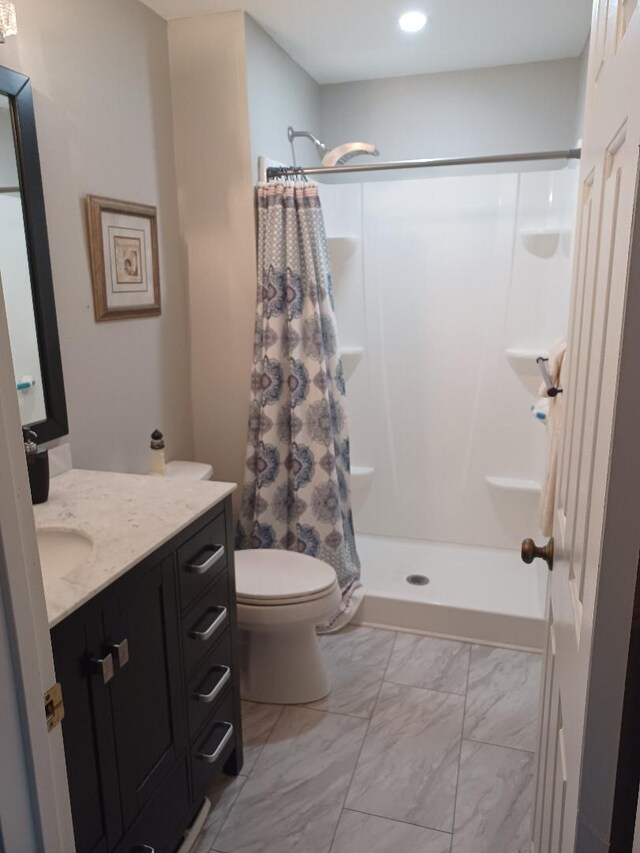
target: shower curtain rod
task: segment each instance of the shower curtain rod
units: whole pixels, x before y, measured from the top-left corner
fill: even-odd
[[[326,167],[268,167],[266,171],[267,180],[280,177],[384,171],[403,169],[474,165],[486,165],[504,163],[568,159],[581,159],[581,148],[566,149],[549,151],[472,157],[421,159],[393,161]]]

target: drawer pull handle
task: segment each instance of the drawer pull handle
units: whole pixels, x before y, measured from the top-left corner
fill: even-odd
[[[220,724],[227,728],[227,729],[219,744],[212,754],[200,752],[196,754],[198,758],[208,763],[214,763],[222,753],[229,741],[233,735],[233,724],[230,722],[225,722]]]
[[[155,849],[151,845],[143,844],[137,844],[131,849],[131,853],[155,853]]]
[[[91,658],[90,663],[91,671],[95,674],[100,675],[104,684],[107,684],[114,676],[113,656],[110,653],[101,658]]]
[[[225,550],[224,545],[210,545],[205,547],[201,553],[205,553],[212,549],[214,550],[206,559],[201,562],[193,562],[185,564],[185,570],[190,573],[201,575],[209,571],[225,554]]]
[[[214,635],[217,630],[227,619],[227,607],[221,606],[214,609],[219,612],[208,627],[202,631],[195,630],[191,630],[190,633],[191,638],[201,641],[207,641]]]
[[[195,692],[193,695],[196,700],[203,703],[211,703],[221,691],[225,685],[229,680],[231,675],[231,671],[229,667],[225,665],[214,666],[215,671],[222,671],[222,675],[216,683],[212,690],[208,693],[203,693]]]

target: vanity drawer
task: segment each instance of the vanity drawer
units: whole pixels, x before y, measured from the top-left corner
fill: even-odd
[[[234,716],[232,694],[228,693],[220,704],[209,725],[205,727],[203,734],[195,742],[191,749],[191,769],[194,801],[198,799],[205,792],[210,783],[219,773],[235,746]]]
[[[194,737],[208,719],[227,691],[231,689],[232,683],[231,656],[231,641],[230,632],[226,631],[215,647],[196,671],[188,684],[187,701],[190,738]]]
[[[227,552],[225,512],[221,513],[178,549],[178,567],[181,608],[183,612],[204,591],[227,566],[228,557]]]
[[[194,668],[203,657],[214,648],[230,624],[228,584],[228,579],[225,573],[182,620],[183,646],[184,663],[187,679],[191,676]]]
[[[190,805],[188,783],[187,758],[184,754],[169,775],[139,815],[116,849],[114,853],[135,853],[152,850],[156,853],[174,853],[181,839],[187,819]]]

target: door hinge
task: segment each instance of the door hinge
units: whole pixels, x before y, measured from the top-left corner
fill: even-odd
[[[61,723],[64,717],[64,706],[61,686],[58,682],[44,694],[44,706],[48,732]]]

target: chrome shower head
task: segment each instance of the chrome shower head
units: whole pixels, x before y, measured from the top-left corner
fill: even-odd
[[[357,156],[364,155],[379,156],[379,150],[373,145],[368,143],[356,142],[352,142],[343,144],[332,149],[322,156],[322,167],[331,167],[344,165],[353,158]]]
[[[315,146],[323,167],[330,167],[343,165],[356,156],[364,155],[379,156],[379,152],[375,146],[368,143],[356,142],[346,143],[327,151],[326,145],[312,133],[308,131],[296,131],[291,125],[288,129],[288,139],[291,144],[294,164],[296,164],[295,157],[294,140],[301,137],[309,139]]]

